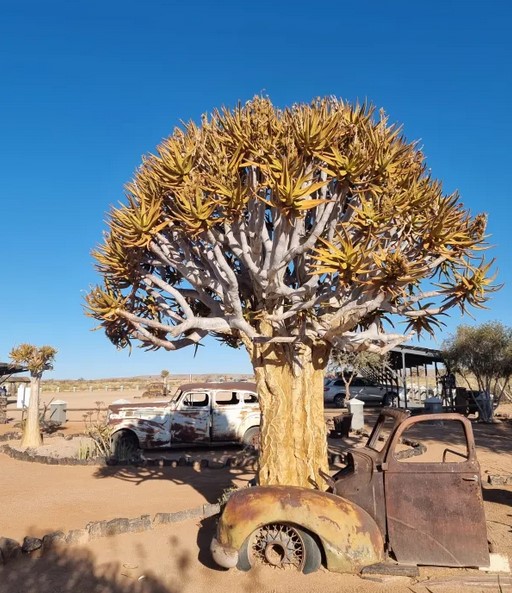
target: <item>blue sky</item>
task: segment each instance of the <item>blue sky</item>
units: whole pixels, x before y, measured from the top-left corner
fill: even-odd
[[[97,279],[89,252],[101,239],[109,206],[123,200],[123,185],[130,180],[144,153],[150,152],[182,120],[194,119],[220,105],[233,105],[263,91],[280,107],[331,93],[352,101],[367,98],[388,112],[392,121],[403,123],[406,137],[419,140],[435,177],[442,179],[446,193],[458,189],[466,206],[474,213],[486,210],[503,290],[491,299],[489,311],[474,311],[476,323],[495,318],[511,326],[511,273],[508,262],[512,244],[509,174],[512,131],[510,111],[512,41],[508,30],[512,10],[505,1],[358,2],[326,1],[317,4],[300,0],[240,2],[96,0],[84,2],[4,0],[0,5],[0,151],[1,250],[2,254],[0,360],[7,360],[11,347],[22,342],[52,345],[59,349],[53,378],[87,378],[156,374],[165,368],[174,373],[251,372],[245,351],[237,352],[210,341],[195,356],[192,349],[171,353],[117,352],[102,332],[92,332],[93,322],[82,314],[83,295]],[[455,312],[439,342],[463,322],[475,323]]]

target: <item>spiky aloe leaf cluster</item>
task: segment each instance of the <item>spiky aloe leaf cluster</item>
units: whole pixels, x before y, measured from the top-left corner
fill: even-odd
[[[10,353],[10,359],[15,363],[24,365],[29,371],[32,376],[40,378],[45,370],[53,370],[53,365],[57,350],[49,345],[38,347],[31,344],[23,343],[18,346],[13,348]]]

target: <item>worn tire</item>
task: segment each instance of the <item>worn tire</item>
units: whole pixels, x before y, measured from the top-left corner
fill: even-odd
[[[294,567],[305,574],[313,573],[320,568],[322,561],[322,554],[319,546],[313,536],[306,531],[295,526],[286,524],[270,524],[257,529],[247,538],[239,551],[239,556],[237,568],[242,571],[248,571],[259,562],[280,568]],[[293,547],[293,554],[294,562],[286,561],[286,554],[284,550]],[[293,546],[287,545],[292,542]]]
[[[248,429],[242,437],[242,441],[245,446],[250,446],[256,449],[259,449],[260,439],[260,431],[259,427],[253,427]]]
[[[345,395],[343,394],[337,394],[334,398],[333,402],[336,408],[344,408],[345,406]]]
[[[138,438],[133,432],[126,430],[122,430],[115,433],[112,437],[112,452],[115,457],[120,460],[127,460],[137,454],[140,448]]]

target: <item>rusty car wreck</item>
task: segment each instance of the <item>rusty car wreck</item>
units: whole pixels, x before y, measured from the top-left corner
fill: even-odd
[[[114,451],[168,447],[176,445],[209,445],[231,443],[256,444],[259,436],[260,410],[255,385],[248,382],[223,382],[221,383],[191,383],[182,385],[170,400],[142,403],[128,403],[112,404],[109,408],[108,423],[112,428],[112,438]]]
[[[344,456],[345,466],[332,477],[324,476],[329,484],[329,492],[286,486],[253,487],[237,491],[229,499],[219,520],[216,536],[210,545],[214,560],[223,567],[247,570],[259,562],[281,567],[293,567],[306,573],[315,571],[323,563],[329,571],[353,573],[374,564],[425,565],[456,567],[484,567],[490,564],[480,475],[471,423],[458,413],[432,414],[410,417],[407,411],[385,408],[381,413],[365,446],[348,450]],[[433,440],[429,457],[408,455],[406,443],[425,430],[447,436],[446,444]]]

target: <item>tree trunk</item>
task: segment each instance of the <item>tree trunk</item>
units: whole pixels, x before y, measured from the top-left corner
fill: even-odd
[[[39,401],[40,381],[40,377],[31,377],[31,391],[27,415],[22,437],[21,446],[27,448],[40,446],[43,442],[40,430],[39,411]]]
[[[301,343],[300,349],[290,344],[269,343],[261,346],[254,346],[252,357],[262,415],[260,435],[260,451],[258,477],[260,485],[294,485],[325,490],[327,486],[319,471],[328,472],[327,444],[323,397],[324,383],[324,370],[327,364],[330,348],[325,344],[308,346]]]

